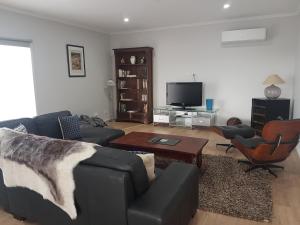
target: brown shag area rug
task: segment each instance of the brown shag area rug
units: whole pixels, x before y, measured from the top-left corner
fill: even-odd
[[[258,221],[271,221],[272,213],[272,188],[271,183],[273,178],[267,171],[260,169],[245,173],[244,171],[247,167],[247,165],[239,164],[237,160],[229,157],[219,156],[203,155],[203,165],[199,185],[199,208],[205,210],[226,215],[248,219]]]
[[[247,165],[239,164],[237,160],[230,157],[222,156],[203,155],[202,167],[199,182],[199,207],[200,209],[212,212],[251,220],[269,222],[271,221],[272,213],[272,188],[271,184],[273,177],[267,171],[260,169],[245,173],[244,170],[248,168]],[[166,158],[156,157],[156,163],[158,167],[164,168],[174,160],[164,159]]]

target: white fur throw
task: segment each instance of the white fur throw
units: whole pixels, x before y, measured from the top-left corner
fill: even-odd
[[[63,210],[73,219],[77,219],[77,213],[74,201],[74,196],[75,184],[73,174],[73,169],[82,161],[92,156],[96,151],[95,144],[73,141],[62,140],[22,133],[6,128],[0,128],[0,167],[3,173],[4,184],[8,187],[24,187],[41,194],[43,198],[48,200]]]

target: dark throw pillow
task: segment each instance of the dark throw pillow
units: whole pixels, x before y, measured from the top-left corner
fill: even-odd
[[[60,126],[63,139],[72,140],[81,138],[80,129],[80,123],[79,118],[76,114],[75,116],[69,116],[59,117],[58,119]]]

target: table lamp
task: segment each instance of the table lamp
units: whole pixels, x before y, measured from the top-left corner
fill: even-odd
[[[281,89],[278,87],[274,85],[282,84],[286,83],[285,82],[280,76],[276,74],[271,74],[273,75],[268,76],[266,80],[262,83],[265,85],[269,85],[269,86],[265,88],[264,93],[266,97],[267,98],[273,100],[279,98],[281,94]]]

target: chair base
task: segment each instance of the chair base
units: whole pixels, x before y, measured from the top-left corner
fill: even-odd
[[[275,177],[277,178],[277,176],[273,170],[271,169],[282,169],[283,171],[284,167],[282,166],[271,164],[260,165],[254,164],[249,161],[244,160],[240,160],[237,162],[242,163],[249,165],[250,167],[246,170],[244,171],[247,173],[253,170],[258,169],[262,169],[266,170]]]
[[[235,148],[236,147],[232,144],[216,144],[216,146],[220,146],[227,147],[226,152],[227,153],[231,148]]]

